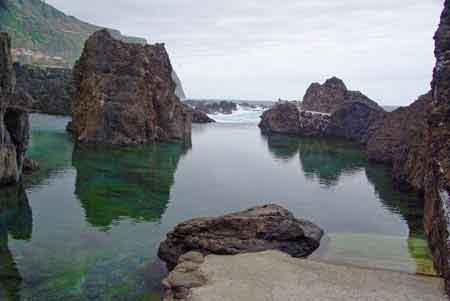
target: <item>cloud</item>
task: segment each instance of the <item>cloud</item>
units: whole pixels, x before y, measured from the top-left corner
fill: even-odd
[[[384,104],[407,104],[413,101],[418,95],[427,91],[434,62],[432,37],[437,26],[442,6],[442,0],[405,0],[401,1],[383,0],[302,0],[269,0],[247,1],[235,0],[223,1],[215,0],[201,1],[179,0],[115,0],[112,5],[110,0],[79,0],[75,1],[47,0],[52,4],[68,13],[95,24],[117,28],[127,34],[146,37],[151,41],[165,41],[173,63],[183,82],[189,96],[194,97],[267,99],[286,98],[301,98],[310,82],[323,80],[329,76],[335,75],[343,78],[350,88],[358,89]]]

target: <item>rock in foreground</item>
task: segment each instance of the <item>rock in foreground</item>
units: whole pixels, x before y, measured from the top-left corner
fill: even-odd
[[[282,207],[272,204],[253,208],[240,212],[230,214],[215,218],[199,218],[190,220],[177,225],[174,230],[167,235],[167,239],[161,243],[158,253],[159,258],[166,262],[169,269],[173,269],[176,265],[180,256],[191,251],[197,251],[203,254],[235,254],[251,252],[258,252],[268,250],[279,250],[295,257],[307,257],[319,247],[323,232],[319,227],[309,221],[296,219],[290,212]]]
[[[204,259],[200,253],[190,253],[180,258],[180,263],[163,282],[167,290],[165,301],[179,300],[200,301],[226,301],[233,300],[258,301],[262,300],[271,301],[287,301],[310,300],[321,301],[340,300],[396,300],[400,301],[413,300],[421,301],[428,300],[441,301],[448,300],[444,293],[444,285],[441,279],[434,277],[428,277],[388,271],[363,269],[354,267],[341,266],[297,259],[276,251],[268,251],[254,254],[242,254],[231,256],[208,255]]]
[[[86,42],[83,53],[74,69],[75,94],[72,106],[73,114],[73,134],[78,143],[88,144],[92,143],[122,145],[131,144],[141,144],[156,141],[189,140],[191,131],[191,117],[175,93],[176,85],[172,78],[172,67],[167,53],[163,44],[148,45],[130,44],[114,39],[105,29],[92,35]]]

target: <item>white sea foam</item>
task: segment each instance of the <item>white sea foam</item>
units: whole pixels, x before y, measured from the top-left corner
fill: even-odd
[[[237,123],[256,124],[260,121],[260,117],[265,110],[266,109],[258,105],[256,108],[244,107],[238,104],[238,110],[233,112],[232,114],[209,114],[208,116],[214,120],[219,123]]]

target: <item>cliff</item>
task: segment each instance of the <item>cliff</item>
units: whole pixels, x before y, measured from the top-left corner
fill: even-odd
[[[11,41],[9,37],[6,33],[0,33],[0,185],[11,184],[19,181],[22,173],[22,168],[25,157],[25,153],[29,143],[29,122],[27,110],[29,108],[31,100],[30,96],[15,89],[15,76],[12,62],[11,49]]]
[[[175,94],[176,86],[172,79],[172,67],[167,53],[163,44],[147,45],[125,43],[112,37],[106,29],[93,34],[86,42],[83,54],[74,69],[75,94],[72,105],[73,117],[73,134],[78,143],[111,144],[140,144],[156,141],[189,140],[191,129],[191,116],[179,99]]]
[[[32,110],[36,112],[57,115],[62,115],[71,116],[71,102],[75,88],[73,82],[72,70],[63,68],[40,68],[36,66],[26,65],[15,63],[14,68],[16,75],[17,87],[29,93],[33,98]]]

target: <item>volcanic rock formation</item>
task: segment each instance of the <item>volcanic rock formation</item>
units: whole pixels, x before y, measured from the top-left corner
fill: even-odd
[[[266,205],[264,206],[256,207],[240,212],[230,214],[215,218],[199,218],[190,220],[177,225],[174,230],[167,235],[167,239],[160,244],[158,255],[167,265],[169,269],[173,269],[176,265],[180,256],[191,251],[197,251],[203,254],[234,254],[272,250],[279,250],[296,257],[306,257],[318,248],[323,232],[319,227],[308,221],[296,219],[288,210],[276,205]]]
[[[93,34],[87,41],[82,55],[74,69],[74,78],[76,91],[73,103],[73,135],[78,143],[87,144],[94,143],[119,145],[132,144],[140,144],[156,141],[189,140],[191,132],[191,116],[175,94],[175,84],[171,76],[172,68],[168,55],[163,44],[148,45],[130,44],[114,39],[105,29]]]
[[[349,91],[343,81],[335,76],[325,81],[323,85],[316,83],[311,84],[307,90],[302,103],[302,108],[303,110],[327,113],[333,113],[341,106],[346,103],[353,102],[359,102],[365,104],[370,107],[376,109],[381,109],[376,102],[370,99],[359,91]]]

